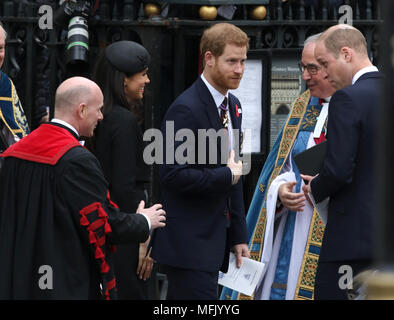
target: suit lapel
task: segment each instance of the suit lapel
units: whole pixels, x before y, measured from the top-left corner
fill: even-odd
[[[244,136],[242,130],[241,125],[242,113],[241,109],[239,105],[237,105],[236,100],[233,95],[230,93],[228,94],[229,100],[229,110],[231,118],[232,126],[233,130],[232,132],[233,146],[232,144],[233,149],[237,152],[241,152],[242,149]]]
[[[211,94],[201,78],[198,78],[196,83],[199,95],[205,106],[206,111],[211,124],[213,129],[218,130],[223,128],[219,115],[217,107],[213,98]],[[229,100],[229,110],[231,119],[232,127],[235,129],[240,129],[241,114],[240,116],[239,112],[237,117],[236,104],[232,95],[230,93],[228,94]]]
[[[240,114],[238,113],[236,112],[236,108],[240,107],[238,106],[236,106],[236,104],[234,100],[232,95],[230,93],[228,94],[229,100],[229,109],[232,125],[233,129],[240,129]],[[238,114],[238,116],[236,115]]]
[[[199,78],[196,83],[198,91],[199,96],[205,107],[205,110],[209,120],[210,124],[207,128],[212,128],[216,131],[220,130],[224,128],[222,122],[220,118],[218,109],[214,100],[209,90],[201,78]],[[233,128],[239,128],[239,125],[235,115],[234,106],[232,111],[231,116]],[[219,141],[217,144],[217,156],[218,164],[221,164],[222,158],[221,149],[221,145]],[[227,153],[223,160],[227,161]],[[209,152],[207,149],[207,160]],[[230,106],[230,99],[229,104]],[[221,141],[220,139],[217,140]]]
[[[204,104],[206,112],[208,116],[210,122],[213,129],[218,130],[222,128],[223,128],[214,99],[206,86],[200,77],[199,76],[196,83],[200,98]]]

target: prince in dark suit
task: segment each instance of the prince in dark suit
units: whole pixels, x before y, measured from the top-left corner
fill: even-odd
[[[376,211],[375,213],[374,176],[376,137],[376,125],[382,76],[369,60],[364,36],[356,29],[350,26],[338,25],[327,30],[319,39],[315,51],[315,57],[321,65],[329,80],[338,90],[331,99],[328,118],[327,139],[327,152],[321,173],[311,180],[310,184],[304,191],[311,192],[317,204],[329,196],[328,218],[322,245],[315,283],[315,299],[346,299],[346,289],[351,289],[349,279],[345,280],[347,276],[353,276],[371,266],[373,259],[373,239]]]
[[[163,232],[157,232],[153,237],[152,255],[163,267],[169,282],[167,299],[217,299],[218,270],[227,271],[229,250],[233,248],[239,266],[243,255],[248,257],[247,236],[243,199],[242,182],[239,178],[242,172],[242,161],[235,162],[233,154],[228,157],[228,153],[238,139],[233,138],[241,128],[241,106],[239,100],[227,91],[238,87],[243,73],[248,46],[248,37],[243,31],[231,24],[220,23],[206,30],[201,38],[201,53],[204,60],[204,73],[172,103],[164,119],[162,129],[165,145],[175,146],[173,150],[167,147],[164,153],[164,164],[159,167],[163,205],[167,213],[167,226]],[[201,133],[222,132],[222,138],[229,143],[221,148],[222,139],[203,139]],[[174,129],[176,139],[167,132],[172,125]],[[191,133],[186,142],[182,133]],[[182,162],[183,157],[188,158]],[[216,152],[217,158],[213,157]]]

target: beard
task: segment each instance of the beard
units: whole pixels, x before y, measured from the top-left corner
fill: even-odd
[[[215,67],[212,74],[212,79],[216,85],[223,89],[227,90],[232,89],[237,89],[240,83],[242,76],[225,74],[221,72],[219,68]]]

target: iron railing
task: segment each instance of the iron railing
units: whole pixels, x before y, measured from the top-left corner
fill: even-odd
[[[16,1],[5,1],[0,2],[0,19],[8,33],[6,57],[3,70],[13,79],[30,124],[33,128],[37,126],[36,112],[40,106],[50,106],[52,111],[55,90],[59,83],[73,73],[89,76],[99,49],[112,42],[123,39],[135,40],[142,43],[152,55],[152,63],[149,70],[151,83],[144,100],[145,108],[145,128],[159,127],[165,111],[176,96],[186,88],[197,75],[198,63],[198,40],[205,28],[218,21],[225,21],[233,23],[242,28],[250,36],[250,49],[263,49],[285,52],[300,51],[304,41],[308,36],[325,30],[329,26],[336,24],[341,17],[339,10],[340,5],[348,5],[352,12],[353,25],[361,30],[367,39],[369,53],[375,64],[379,65],[379,45],[380,27],[383,23],[379,1],[365,0],[289,0],[285,2],[281,0],[241,0],[237,1],[207,0],[174,0],[155,2],[161,12],[158,16],[146,17],[143,8],[148,1],[118,0],[100,0],[98,9],[89,21],[89,55],[90,63],[86,70],[69,70],[66,64],[66,31],[56,27],[50,30],[41,30],[38,25],[39,17],[38,10],[41,5],[51,5],[54,11],[58,6],[56,0]],[[234,15],[230,21],[220,15],[213,21],[202,20],[199,15],[199,9],[202,4],[221,6],[225,4],[237,6]],[[261,154],[253,156],[252,171],[246,179],[246,203],[249,203],[262,166],[269,149],[265,149]],[[251,19],[250,12],[257,5],[266,5],[266,17],[261,20]],[[159,196],[159,186],[156,182],[156,169],[152,167],[152,177],[153,181],[150,193],[154,200]],[[197,49],[191,56],[197,59],[190,59],[190,48]],[[269,123],[265,123],[264,128],[269,131]]]

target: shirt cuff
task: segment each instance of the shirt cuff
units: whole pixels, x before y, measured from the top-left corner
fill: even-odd
[[[148,224],[149,230],[150,232],[151,228],[151,225],[150,220],[145,214],[141,213],[138,213],[142,215],[146,218]]]

